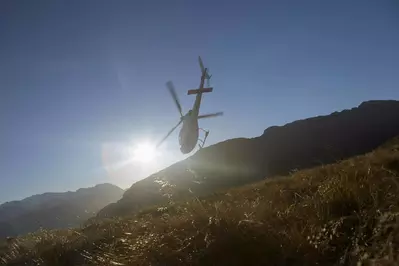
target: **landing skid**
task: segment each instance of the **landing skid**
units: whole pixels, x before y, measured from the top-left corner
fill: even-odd
[[[198,128],[201,130],[205,132],[205,136],[203,140],[199,139],[198,139],[201,143],[202,144],[198,144],[198,145],[201,150],[204,146],[207,138],[209,134],[209,129],[208,131],[201,128]]]

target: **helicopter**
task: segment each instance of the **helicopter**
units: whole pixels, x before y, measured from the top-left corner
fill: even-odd
[[[208,73],[208,69],[204,67],[201,57],[199,55],[198,59],[201,70],[201,79],[199,89],[192,89],[188,90],[187,95],[196,95],[195,101],[192,108],[184,115],[172,81],[168,81],[166,85],[176,105],[180,115],[180,120],[166,135],[156,146],[158,148],[169,136],[182,122],[183,124],[179,133],[179,139],[180,150],[183,154],[187,154],[191,152],[196,146],[199,140],[202,143],[198,145],[201,150],[205,144],[205,142],[210,132],[198,127],[198,119],[214,117],[223,115],[223,112],[219,112],[208,114],[199,115],[199,112],[203,93],[208,93],[213,91],[213,87],[209,87],[209,81],[211,77]],[[205,131],[205,136],[203,140],[199,139],[199,130]],[[204,83],[207,79],[207,86],[208,87],[204,88]]]

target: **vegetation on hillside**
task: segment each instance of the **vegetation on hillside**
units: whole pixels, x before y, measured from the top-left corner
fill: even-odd
[[[270,177],[287,175],[294,169],[301,170],[328,164],[370,152],[399,134],[399,101],[367,101],[354,108],[326,115],[299,120],[280,126],[268,127],[261,136],[249,139],[241,138],[226,140],[197,151],[192,156],[135,183],[125,192],[121,200],[107,206],[98,213],[98,217],[107,217],[131,215],[151,205],[158,205],[173,201],[179,201],[196,196],[204,196],[218,191],[259,181]]]
[[[189,201],[150,208],[130,217],[92,221],[82,228],[73,230],[41,231],[14,239],[10,239],[0,246],[0,262],[9,265],[85,265],[338,265],[355,265],[362,262],[367,266],[375,262],[379,265],[392,265],[399,260],[399,137],[373,152],[334,164],[297,172],[285,177],[279,177],[212,195],[206,198],[195,198]]]

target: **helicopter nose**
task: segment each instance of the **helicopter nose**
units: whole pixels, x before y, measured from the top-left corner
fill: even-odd
[[[184,146],[182,146],[181,145],[180,150],[184,155],[186,152],[186,150]]]

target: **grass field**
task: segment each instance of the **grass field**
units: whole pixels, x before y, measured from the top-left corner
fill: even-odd
[[[215,265],[396,265],[399,261],[399,137],[373,152],[334,164],[297,172],[285,177],[276,177],[268,180],[215,194],[205,198],[198,198],[168,206],[159,206],[147,209],[134,216],[93,221],[78,229],[47,231],[41,231],[3,242],[0,247],[0,263],[7,265]]]

